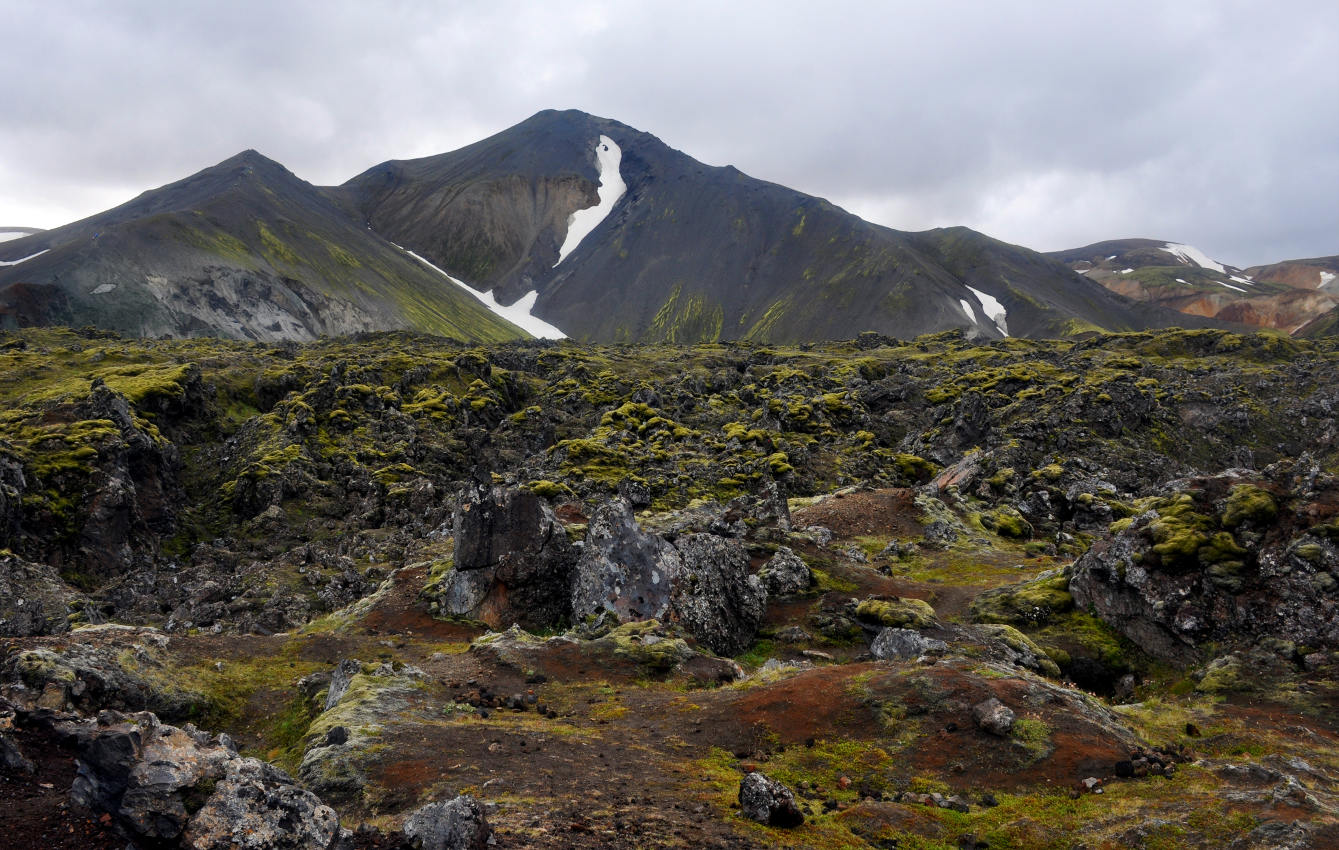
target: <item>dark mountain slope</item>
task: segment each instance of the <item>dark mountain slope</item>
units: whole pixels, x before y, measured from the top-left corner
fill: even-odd
[[[739,338],[782,341],[846,338],[868,330],[903,336],[958,327],[985,338],[1001,335],[970,285],[999,301],[1007,311],[1007,330],[1014,335],[1052,336],[1087,328],[1127,329],[1197,322],[1114,296],[1055,261],[964,229],[908,234],[868,223],[819,198],[749,177],[732,167],[709,167],[626,125],[574,111],[546,111],[471,147],[424,159],[384,163],[353,179],[337,193],[377,231],[509,301],[537,288],[536,313],[579,339],[606,341],[698,341]],[[554,269],[570,213],[595,203],[598,177],[594,149],[602,134],[621,147],[620,171],[627,193],[572,255]]]
[[[492,314],[471,296],[357,224],[321,192],[255,151],[248,151],[182,180],[146,193],[119,207],[70,225],[0,244],[0,260],[19,263],[0,266],[0,323],[8,327],[49,324],[94,325],[136,335],[210,335],[268,340],[299,339],[369,330],[413,329],[473,340],[503,340],[525,334]]]

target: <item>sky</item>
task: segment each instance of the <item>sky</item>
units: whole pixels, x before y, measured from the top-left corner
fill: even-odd
[[[319,186],[340,183],[378,162],[455,150],[548,108],[575,108],[632,125],[711,165],[725,165],[829,200],[872,221],[905,231],[961,224],[1036,250],[1058,250],[1114,238],[1147,237],[1192,244],[1219,260],[1243,267],[1285,259],[1339,254],[1339,4],[1331,0],[1175,0],[1111,2],[1024,0],[676,2],[418,2],[318,0],[83,0],[0,0],[6,47],[0,51],[0,226],[53,227],[97,212],[253,147]]]

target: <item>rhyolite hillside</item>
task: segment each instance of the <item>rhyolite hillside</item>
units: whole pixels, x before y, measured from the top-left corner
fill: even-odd
[[[1339,260],[1332,258],[1289,261],[1242,270],[1209,258],[1193,246],[1148,239],[1109,240],[1047,255],[1063,262],[1081,276],[1097,282],[1116,293],[1141,302],[1160,305],[1190,316],[1211,318],[1229,323],[1301,334],[1304,326],[1339,304],[1339,287],[1335,283]]]
[[[0,335],[0,800],[27,828],[0,835],[0,847],[292,847],[396,847],[429,834],[455,834],[449,846],[568,847],[1327,847],[1339,840],[1339,479],[1336,340],[1182,330],[975,343],[955,332],[902,340],[872,334],[830,345],[585,346],[568,341],[480,345],[398,332],[294,343],[126,339],[95,330],[32,329]]]

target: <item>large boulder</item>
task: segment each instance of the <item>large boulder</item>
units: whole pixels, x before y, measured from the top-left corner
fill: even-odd
[[[657,535],[641,531],[627,502],[621,499],[605,503],[591,515],[585,545],[574,569],[571,592],[573,616],[578,619],[608,613],[622,622],[663,618],[670,607],[672,586],[683,572],[683,563],[674,547]]]
[[[409,846],[415,850],[485,850],[489,845],[492,831],[482,807],[472,796],[463,795],[446,802],[430,803],[413,812],[405,821],[403,831]]]
[[[252,758],[243,758],[222,738],[215,738],[188,725],[182,728],[161,724],[156,716],[146,712],[127,717],[108,713],[76,725],[72,732],[77,744],[77,775],[71,791],[71,802],[96,814],[105,814],[138,846],[180,846],[200,850],[220,850],[242,846],[255,850],[331,850],[341,835],[336,813],[278,769]]]
[[[566,531],[543,500],[526,488],[496,488],[480,481],[470,486],[454,517],[455,543],[454,566],[436,595],[440,611],[479,620],[496,629],[518,624],[529,630],[546,629],[567,621],[571,613],[571,583],[578,552],[567,539]]]
[[[686,535],[675,541],[674,546],[682,562],[682,572],[671,589],[671,618],[679,623],[696,639],[718,654],[735,655],[750,645],[765,612],[767,593],[758,577],[750,573],[748,555],[741,541],[704,533]]]
[[[1076,607],[1089,609],[1149,653],[1170,662],[1187,664],[1199,660],[1209,646],[1219,650],[1250,646],[1264,638],[1319,649],[1339,649],[1339,519],[1334,515],[1339,499],[1339,484],[1326,476],[1307,476],[1305,486],[1293,485],[1279,469],[1262,479],[1248,480],[1230,474],[1179,482],[1143,514],[1118,524],[1114,536],[1096,544],[1074,564],[1069,589]]]

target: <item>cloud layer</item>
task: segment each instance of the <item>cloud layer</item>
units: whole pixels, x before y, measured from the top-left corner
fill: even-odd
[[[905,230],[964,224],[1010,241],[1049,251],[1108,238],[1147,236],[1197,244],[1212,256],[1240,265],[1339,252],[1339,11],[1332,0],[1264,3],[1200,0],[1165,3],[1011,2],[868,3],[708,2],[409,2],[378,4],[307,0],[280,3],[32,2],[0,0],[10,36],[0,62],[0,225],[52,226],[87,215],[253,147],[317,184],[338,183],[381,161],[453,150],[546,108],[579,108],[645,129],[697,158],[817,194],[875,221]]]

